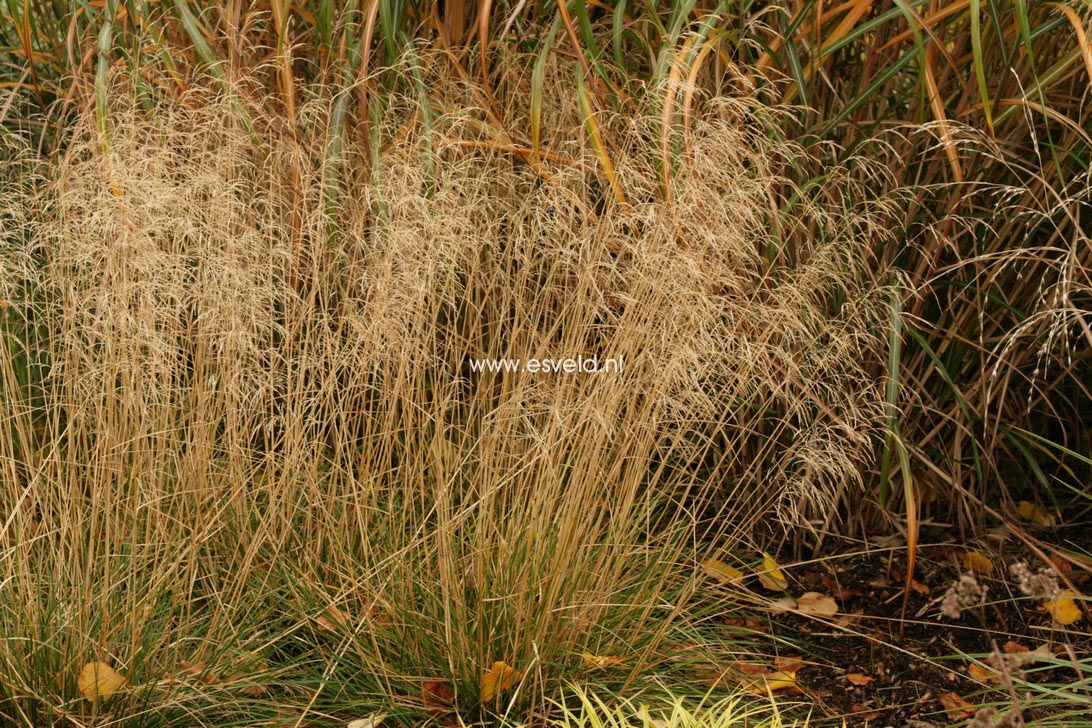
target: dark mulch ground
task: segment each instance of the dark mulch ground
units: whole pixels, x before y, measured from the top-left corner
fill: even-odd
[[[1040,603],[1021,595],[1008,572],[1012,563],[1024,560],[1037,569],[1043,565],[1018,538],[994,538],[968,547],[943,541],[944,533],[925,529],[922,535],[914,581],[904,608],[905,547],[824,546],[822,559],[793,568],[791,592],[814,591],[835,596],[841,613],[827,621],[791,614],[769,615],[760,629],[798,645],[777,648],[781,662],[795,662],[797,686],[780,694],[808,702],[822,724],[904,728],[949,725],[971,717],[974,711],[959,701],[975,705],[1004,702],[1008,691],[1001,689],[995,672],[972,674],[969,660],[960,654],[983,657],[996,648],[1007,653],[1049,645],[1051,653],[1066,660],[1070,650],[1088,667],[1092,641],[1087,610],[1080,621],[1064,629],[1054,625],[1050,615],[1037,609]],[[968,570],[959,560],[969,547],[988,557],[993,573],[975,575],[989,589],[986,607],[967,611],[955,620],[940,615],[940,602],[951,583]],[[1072,664],[1065,668],[1035,671],[1031,679],[1037,682],[1067,684],[1077,700],[1083,692],[1092,716],[1091,675],[1081,675]],[[1092,527],[1035,535],[1045,543],[1053,543],[1070,551],[1092,552]],[[1082,594],[1087,592],[1091,574],[1076,567],[1066,575]],[[1033,704],[1024,717],[1030,724],[1050,711]]]

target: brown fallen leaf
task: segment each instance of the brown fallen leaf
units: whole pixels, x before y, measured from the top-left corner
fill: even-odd
[[[797,607],[798,611],[804,614],[823,617],[832,617],[838,613],[838,605],[832,597],[815,592],[807,592],[797,600]]]
[[[1060,554],[1056,553],[1051,553],[1050,558],[1051,564],[1057,569],[1060,574],[1067,576],[1072,573],[1073,567],[1069,560]]]
[[[1054,658],[1055,656],[1051,649],[1049,644],[1044,643],[1035,649],[1028,652],[1028,654],[1038,660],[1045,660]]]
[[[848,627],[860,623],[864,615],[864,609],[859,609],[850,613],[840,616],[834,623],[841,627]]]
[[[801,656],[797,655],[789,655],[780,657],[775,660],[775,666],[777,670],[791,673],[795,675],[799,670],[803,669],[806,665]]]
[[[323,614],[313,619],[319,627],[325,631],[333,633],[337,633],[345,629],[350,623],[349,616],[336,607],[330,605]]]
[[[890,635],[889,635],[881,629],[876,628],[870,634],[864,635],[864,639],[870,644],[879,647],[887,648]]]
[[[442,678],[426,679],[422,684],[422,701],[425,712],[433,717],[441,716],[452,711],[455,695],[448,681]]]
[[[119,691],[126,684],[126,678],[105,662],[93,661],[84,665],[77,678],[77,685],[82,695],[90,702],[95,702],[99,699],[107,700]]]
[[[768,610],[772,615],[777,616],[793,611],[797,608],[797,602],[792,596],[785,596],[769,602]]]
[[[730,664],[731,668],[749,676],[758,676],[770,673],[770,668],[766,665],[756,663],[742,662],[734,662]]]
[[[837,581],[826,574],[823,574],[822,579],[823,586],[830,591],[837,600],[844,602],[860,594],[858,589],[843,586]]]
[[[873,682],[875,678],[859,673],[848,673],[844,678],[854,685],[859,686],[863,686]]]
[[[201,661],[192,663],[182,660],[181,663],[184,673],[193,676],[206,685],[212,685],[217,683],[221,680],[216,674],[209,670],[205,662]]]
[[[702,572],[722,582],[731,585],[739,584],[745,576],[744,572],[721,561],[714,559],[707,559],[701,563]]]
[[[1000,674],[991,669],[972,662],[968,664],[967,672],[973,678],[977,680],[989,682],[996,682],[1000,680]]]
[[[910,589],[922,595],[929,595],[931,592],[931,588],[911,577],[909,585]],[[892,567],[889,571],[889,577],[895,582],[901,586],[905,584],[904,575],[899,569]]]
[[[850,709],[850,716],[863,721],[872,721],[884,717],[884,711],[875,709],[874,707],[867,704],[853,704]]]
[[[938,695],[937,699],[947,714],[949,718],[956,721],[969,718],[974,715],[976,711],[976,707],[971,704],[954,692],[949,691]]]
[[[1029,648],[1014,640],[1008,640],[1002,647],[1003,652],[1010,654],[1014,654],[1028,652]]]

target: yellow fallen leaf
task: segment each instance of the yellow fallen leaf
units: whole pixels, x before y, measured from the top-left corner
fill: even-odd
[[[1073,590],[1067,589],[1062,596],[1057,599],[1045,601],[1043,605],[1057,623],[1064,625],[1072,624],[1080,620],[1082,616],[1081,608],[1076,603],[1074,597],[1076,596]]]
[[[105,700],[110,698],[122,688],[126,682],[126,678],[104,662],[89,662],[82,669],[77,679],[78,688],[84,697],[89,701],[94,702],[99,698]]]
[[[975,550],[966,550],[959,554],[960,561],[964,569],[973,572],[977,574],[986,575],[992,574],[994,570],[993,562],[986,556],[980,552]]]
[[[523,675],[502,661],[496,661],[490,670],[484,674],[482,681],[482,699],[487,702],[491,701],[502,692],[509,689],[521,679]]]
[[[795,673],[783,671],[776,671],[756,676],[742,684],[744,690],[753,694],[762,695],[794,686],[796,683]]]
[[[1020,501],[1018,504],[1017,514],[1023,519],[1041,526],[1056,526],[1056,521],[1055,516],[1041,506],[1027,501]]]
[[[622,666],[624,664],[622,658],[615,656],[600,656],[594,655],[589,652],[585,652],[581,654],[582,663],[587,667],[593,669],[602,669]]]
[[[816,592],[807,592],[797,600],[797,608],[799,612],[809,615],[825,617],[832,617],[838,613],[838,606],[833,597]]]
[[[701,563],[701,567],[704,573],[721,581],[730,584],[734,584],[738,583],[743,579],[744,575],[742,571],[716,559],[707,559]]]
[[[758,577],[763,586],[772,590],[782,590],[786,589],[788,585],[788,581],[780,567],[774,559],[767,553],[763,552],[762,571],[758,573]]]

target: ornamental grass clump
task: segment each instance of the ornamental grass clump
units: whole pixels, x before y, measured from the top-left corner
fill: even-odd
[[[298,137],[258,117],[242,123],[231,95],[201,86],[174,102],[144,109],[124,76],[110,86],[108,113],[77,116],[65,152],[38,165],[6,203],[24,227],[5,242],[9,333],[3,349],[4,415],[0,501],[8,518],[0,535],[0,633],[0,712],[42,722],[125,715],[213,724],[319,715],[346,718],[379,708],[402,715],[529,716],[547,710],[562,683],[584,674],[582,652],[614,658],[594,679],[622,693],[672,665],[669,646],[716,605],[719,592],[697,588],[699,551],[737,546],[772,513],[801,520],[856,486],[871,460],[883,413],[880,377],[868,364],[883,355],[889,275],[868,258],[869,240],[888,234],[880,215],[899,201],[870,193],[865,162],[830,167],[827,191],[798,189],[776,172],[780,160],[809,152],[766,136],[754,103],[725,97],[689,128],[685,155],[664,191],[653,115],[600,118],[614,143],[614,188],[582,139],[586,120],[575,99],[554,108],[549,135],[558,156],[533,163],[480,135],[472,115],[437,114],[428,128],[408,124],[422,111],[413,98],[392,101],[382,123],[408,131],[373,156],[353,143],[331,151],[332,99],[323,92],[301,100]],[[617,373],[472,372],[470,359],[580,356],[619,357],[626,365]],[[110,665],[126,682],[104,702],[81,699],[75,677],[90,662]],[[427,80],[436,93],[462,99],[466,85],[439,72]]]

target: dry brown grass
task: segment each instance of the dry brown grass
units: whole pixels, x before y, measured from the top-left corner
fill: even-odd
[[[300,108],[308,132],[299,139],[263,131],[261,153],[224,100],[196,93],[149,116],[120,81],[111,91],[108,146],[92,113],[77,119],[68,151],[28,181],[16,208],[25,242],[5,272],[10,317],[27,317],[44,327],[39,399],[18,394],[24,360],[10,338],[3,359],[5,428],[0,433],[2,513],[0,619],[0,712],[13,721],[187,720],[224,725],[263,711],[272,725],[286,704],[330,717],[369,704],[419,710],[422,680],[449,679],[464,715],[478,711],[477,678],[496,659],[522,670],[523,682],[494,708],[527,716],[578,670],[582,650],[624,657],[619,686],[636,681],[664,657],[675,628],[694,617],[695,561],[739,545],[772,520],[797,523],[829,513],[840,498],[857,498],[883,416],[881,380],[887,298],[869,253],[890,200],[872,199],[868,164],[830,170],[826,187],[792,196],[778,166],[806,152],[765,138],[759,108],[727,98],[693,127],[686,162],[673,173],[673,198],[661,200],[655,121],[604,117],[626,203],[617,202],[598,171],[575,105],[553,110],[551,147],[578,162],[525,165],[477,136],[468,114],[440,116],[432,125],[430,166],[417,125],[409,125],[372,168],[362,147],[345,149],[336,206],[328,207],[327,99]],[[623,357],[622,374],[471,374],[467,359],[580,356]],[[75,690],[75,675],[88,659],[105,659],[130,676],[130,689],[95,714]],[[311,618],[341,613],[351,622],[329,633]],[[416,111],[409,101],[389,112],[391,129]],[[239,694],[254,682],[269,688],[263,699]],[[466,93],[444,80],[436,95]]]

